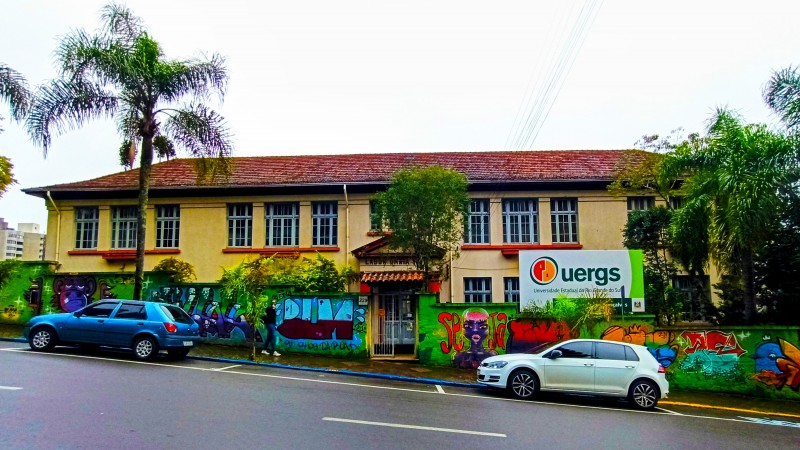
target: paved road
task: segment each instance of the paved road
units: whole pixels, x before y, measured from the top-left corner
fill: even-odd
[[[237,365],[202,360],[137,362],[125,353],[86,353],[72,349],[60,349],[51,354],[33,353],[22,343],[0,342],[0,449],[43,448],[216,448],[338,449],[361,448],[462,448],[466,447],[547,448],[800,448],[800,424],[775,421],[765,424],[737,416],[709,417],[672,409],[649,413],[636,412],[616,402],[589,400],[560,400],[556,403],[514,401],[487,390],[434,386],[323,373],[310,373],[259,366]]]

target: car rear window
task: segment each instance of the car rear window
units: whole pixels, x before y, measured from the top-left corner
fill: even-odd
[[[179,323],[189,324],[193,324],[193,319],[182,309],[175,306],[169,305],[161,305],[161,309],[167,316],[169,318]]]
[[[640,360],[638,356],[635,351],[631,348],[629,347],[625,347],[626,360],[631,361],[638,361]]]
[[[626,361],[626,350],[628,347],[619,344],[609,343],[602,343],[598,342],[596,345],[597,358],[607,360],[613,360]]]

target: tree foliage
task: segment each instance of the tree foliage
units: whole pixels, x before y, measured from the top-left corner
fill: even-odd
[[[172,283],[188,283],[196,280],[196,273],[193,265],[174,257],[169,257],[163,259],[156,264],[153,269],[154,272],[161,272],[166,274],[169,276]]]
[[[12,120],[22,120],[30,107],[31,95],[24,77],[18,72],[12,69],[4,64],[0,63],[0,99],[8,103],[10,108],[10,112]],[[0,198],[7,191],[10,186],[17,183],[13,176],[13,165],[10,159],[4,156],[0,156]],[[0,122],[4,118],[0,115]],[[0,133],[4,129],[0,126]]]
[[[414,167],[401,169],[392,176],[389,188],[376,196],[376,215],[391,231],[388,237],[390,248],[399,249],[409,253],[417,269],[424,273],[426,290],[432,274],[437,271],[442,277],[446,276],[446,267],[462,239],[464,219],[468,213],[469,197],[467,192],[468,182],[466,176],[454,170],[434,165],[425,167]]]
[[[729,275],[740,273],[743,281],[744,321],[751,324],[755,319],[756,307],[754,277],[754,256],[760,245],[768,240],[772,224],[778,219],[781,203],[779,192],[794,181],[797,161],[795,140],[759,124],[745,124],[736,113],[726,110],[718,110],[710,123],[705,137],[684,142],[676,151],[676,166],[688,174],[684,188],[686,194],[684,206],[678,210],[672,225],[674,238],[700,249],[706,248],[719,267]],[[699,235],[703,224],[707,232]]]
[[[229,174],[231,146],[229,133],[222,117],[202,103],[214,93],[223,98],[228,78],[223,58],[215,53],[211,57],[183,61],[166,58],[160,45],[145,29],[142,21],[124,6],[112,3],[102,8],[102,28],[94,34],[81,30],[74,31],[62,38],[55,56],[62,76],[40,87],[27,117],[27,127],[33,141],[42,146],[46,157],[53,135],[81,126],[93,119],[104,117],[115,119],[121,140],[139,144],[140,152],[136,266],[134,298],[140,298],[143,278],[146,211],[149,198],[149,181],[157,136],[162,136],[172,144],[176,144],[196,158],[195,167],[198,171],[198,181]]]

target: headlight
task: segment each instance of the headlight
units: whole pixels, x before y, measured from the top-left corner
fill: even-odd
[[[503,368],[509,363],[505,361],[494,361],[496,362],[483,363],[482,365],[487,368],[496,369]]]

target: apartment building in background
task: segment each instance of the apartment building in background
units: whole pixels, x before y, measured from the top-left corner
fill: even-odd
[[[0,240],[3,244],[3,248],[0,260],[9,259],[18,259],[30,261],[35,260],[43,260],[44,256],[46,235],[40,232],[40,225],[35,223],[19,223],[17,229],[10,228],[8,223],[0,217]]]

